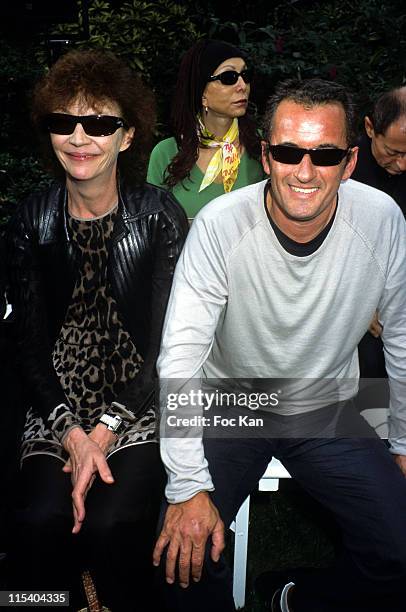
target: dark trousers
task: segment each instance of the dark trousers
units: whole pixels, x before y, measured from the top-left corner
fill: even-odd
[[[368,330],[361,340],[358,346],[360,373],[361,378],[387,378],[382,338],[375,338]]]
[[[343,553],[331,570],[323,573],[323,579],[316,577],[297,583],[292,606],[295,612],[381,612],[385,610],[401,612],[405,609],[406,583],[406,481],[383,442],[372,435],[370,437],[289,439],[239,438],[205,439],[205,452],[215,487],[212,498],[226,526],[230,525],[245,497],[257,488],[258,482],[272,457],[280,459],[293,477],[317,500],[333,513],[342,531]],[[233,610],[231,574],[222,558],[216,565],[211,561],[208,549],[202,581],[185,589],[170,585],[165,586],[167,609],[171,612],[204,612],[229,612]],[[352,419],[363,419],[354,412]],[[365,428],[365,422],[360,422],[360,429]]]
[[[71,533],[73,524],[70,476],[62,472],[62,462],[54,457],[43,455],[32,456],[24,461],[22,471],[23,505],[18,514],[13,556],[14,560],[10,586],[15,589],[34,590],[70,590],[71,603],[70,610],[76,610],[85,604],[80,588],[80,576],[82,569],[90,569],[100,600],[114,612],[145,612],[154,607],[155,589],[153,583],[152,551],[155,539],[157,522],[165,481],[164,471],[160,461],[158,444],[144,442],[114,453],[108,461],[116,482],[110,486],[96,479],[86,498],[86,517],[79,537]]]

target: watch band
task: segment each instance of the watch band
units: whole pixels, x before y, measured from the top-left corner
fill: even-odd
[[[118,435],[124,430],[125,424],[123,420],[120,416],[116,415],[113,416],[105,413],[98,421],[102,423],[106,426],[108,430]]]

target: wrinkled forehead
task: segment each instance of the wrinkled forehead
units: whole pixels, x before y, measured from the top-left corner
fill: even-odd
[[[406,115],[402,115],[399,119],[392,123],[387,129],[385,133],[381,136],[383,141],[394,148],[396,148],[401,151],[406,151]]]

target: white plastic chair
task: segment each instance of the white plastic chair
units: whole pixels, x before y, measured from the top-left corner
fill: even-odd
[[[234,556],[233,579],[233,594],[235,605],[237,609],[244,607],[245,603],[246,581],[246,573],[248,546],[250,496],[248,496],[241,506],[231,527],[235,533]],[[273,457],[260,481],[258,487],[260,491],[277,491],[279,487],[279,478],[290,478],[290,474],[277,458]]]

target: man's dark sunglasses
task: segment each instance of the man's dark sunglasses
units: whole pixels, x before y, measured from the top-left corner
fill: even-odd
[[[228,70],[216,75],[208,77],[208,82],[219,80],[223,85],[235,85],[237,82],[240,75],[246,84],[251,82],[253,75],[253,71],[251,68],[247,68],[240,72],[240,73],[234,70]]]
[[[115,116],[105,115],[92,115],[78,116],[60,113],[51,113],[44,118],[44,128],[51,133],[61,135],[69,135],[73,133],[76,127],[77,123],[81,124],[86,134],[90,136],[94,136],[99,137],[112,135],[115,131],[121,127],[127,127],[123,119]]]
[[[296,165],[300,163],[306,154],[310,155],[311,160],[313,165],[318,166],[334,166],[339,164],[344,158],[350,154],[350,149],[328,148],[318,148],[308,149],[296,147],[288,145],[268,145],[268,148],[271,153],[274,160],[280,163]]]

